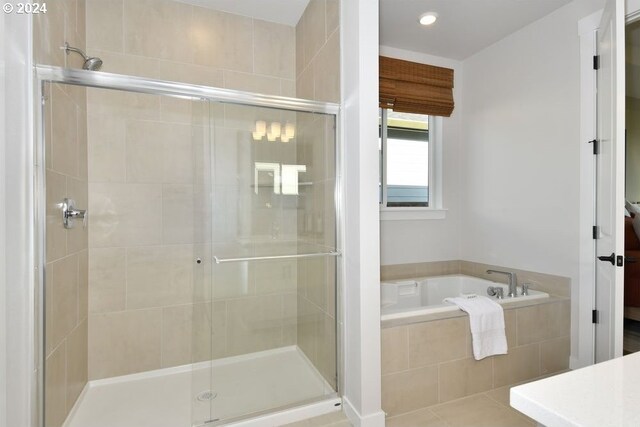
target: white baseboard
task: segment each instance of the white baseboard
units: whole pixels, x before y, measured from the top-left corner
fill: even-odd
[[[343,397],[342,401],[343,403],[343,410],[354,427],[385,427],[385,413],[381,410],[377,412],[363,416],[355,409],[347,397]]]

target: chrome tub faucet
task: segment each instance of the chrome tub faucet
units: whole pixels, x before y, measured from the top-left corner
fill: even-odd
[[[488,274],[494,274],[492,273],[508,275],[509,279],[508,282],[509,288],[508,297],[512,298],[517,297],[517,278],[516,274],[512,272],[489,269],[485,272]]]

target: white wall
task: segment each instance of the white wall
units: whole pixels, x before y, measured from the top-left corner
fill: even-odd
[[[511,35],[464,61],[463,80],[464,94],[462,144],[462,203],[465,207],[465,220],[461,222],[462,235],[461,256],[467,260],[570,277],[572,281],[572,357],[578,357],[579,243],[579,174],[580,144],[587,142],[580,140],[580,100],[578,20],[596,8],[600,2],[578,0]]]
[[[379,283],[380,277],[379,251],[378,178],[377,124],[378,44],[378,0],[347,0],[341,2],[342,54],[342,131],[344,186],[343,202],[345,217],[344,239],[343,312],[344,320],[344,408],[352,423],[357,427],[383,427],[385,421],[381,406],[380,301]]]
[[[409,221],[389,220],[380,222],[381,248],[381,264],[385,265],[460,259],[460,217],[465,215],[460,210],[460,131],[462,115],[463,94],[462,63],[454,60],[384,46],[380,46],[380,55],[421,63],[450,68],[454,69],[454,96],[455,108],[451,118],[443,118],[442,173],[443,208],[447,209],[446,219],[413,220]]]
[[[3,97],[0,101],[4,108],[3,114],[4,126],[0,126],[0,169],[5,186],[0,185],[0,198],[5,205],[0,204],[0,255],[6,264],[0,270],[3,277],[0,283],[0,304],[5,304],[4,308],[0,306],[0,314],[5,317],[0,323],[4,336],[0,332],[0,344],[6,339],[6,381],[0,378],[0,402],[6,396],[6,411],[0,405],[0,425],[33,427],[33,417],[35,381],[34,366],[34,307],[32,250],[33,244],[33,196],[32,187],[33,162],[32,147],[33,111],[31,57],[31,17],[27,15],[3,14],[0,59],[4,74],[0,89]],[[11,205],[10,213],[4,210]]]

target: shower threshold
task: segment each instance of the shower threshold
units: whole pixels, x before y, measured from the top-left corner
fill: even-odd
[[[259,425],[248,421],[232,422],[240,417],[266,413],[270,410],[291,406],[299,402],[318,400],[334,396],[335,401],[324,404],[309,405],[308,417],[339,409],[339,397],[296,345],[206,362],[92,381],[88,383],[65,422],[64,427],[187,427],[194,425],[219,425],[219,422],[207,423],[212,420],[229,420],[232,425]],[[298,410],[294,416],[283,416],[286,422],[307,418],[304,411]],[[268,425],[280,425],[272,415],[266,415],[272,420]]]

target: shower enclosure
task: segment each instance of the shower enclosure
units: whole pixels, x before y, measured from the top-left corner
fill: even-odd
[[[39,365],[44,426],[87,427],[257,425],[280,425],[339,408],[339,281],[341,265],[339,234],[340,167],[336,133],[338,105],[103,73],[38,66],[38,83],[43,99],[37,148],[39,211],[41,358]],[[59,171],[72,162],[75,173]]]

